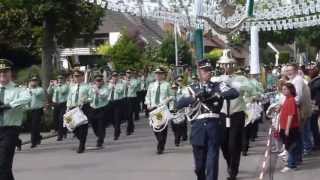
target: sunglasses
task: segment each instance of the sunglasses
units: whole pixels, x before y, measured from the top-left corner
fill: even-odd
[[[97,79],[94,81],[98,82],[102,82],[104,80],[100,79]]]

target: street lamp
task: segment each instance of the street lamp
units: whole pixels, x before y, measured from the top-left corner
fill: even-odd
[[[271,42],[267,42],[267,44],[276,54],[275,53],[275,58],[276,62],[275,65],[277,68],[279,61],[278,63],[279,59],[279,56],[280,52],[275,48]]]

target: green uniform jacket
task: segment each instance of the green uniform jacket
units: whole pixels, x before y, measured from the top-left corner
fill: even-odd
[[[48,94],[52,94],[52,102],[57,103],[63,103],[67,102],[68,94],[69,90],[69,86],[66,84],[62,84],[60,85],[50,85],[47,90]]]
[[[89,96],[90,106],[95,109],[97,109],[103,107],[107,105],[109,101],[108,99],[110,94],[110,91],[107,85],[103,85],[102,87],[97,90],[96,90],[94,86],[91,87],[89,91]]]
[[[68,108],[73,107],[80,106],[84,104],[89,102],[88,98],[89,96],[89,91],[90,87],[89,85],[85,83],[77,84],[74,83],[69,85],[69,92],[67,100],[67,106]],[[78,84],[79,85],[79,89],[78,98],[77,95]]]
[[[28,91],[24,88],[20,88],[16,86],[13,82],[10,82],[9,84],[5,86],[4,104],[8,105],[12,108],[3,112],[3,117],[0,121],[0,127],[9,126],[21,126],[24,116],[24,112],[27,108],[29,104],[31,101],[31,96]]]
[[[120,80],[114,85],[111,83],[108,84],[108,87],[110,91],[110,94],[108,100],[111,101],[112,101],[111,99],[112,91],[114,91],[113,95],[114,95],[113,101],[123,99],[125,96],[125,87],[123,83]]]
[[[156,81],[156,82],[151,83],[148,88],[145,100],[145,104],[150,108],[155,107],[159,104],[156,104],[156,94],[159,82],[160,81]],[[165,100],[171,96],[171,87],[169,82],[165,81],[161,81],[160,87],[160,105],[164,100]]]
[[[45,103],[45,92],[43,88],[41,87],[38,87],[34,88],[28,88],[29,93],[30,91],[31,97],[31,102],[29,108],[32,109],[39,109],[44,107]]]
[[[125,89],[127,84],[128,83],[127,92],[126,97],[137,97],[137,93],[140,89],[140,85],[138,81],[139,80],[134,79],[130,79],[129,83],[127,81],[123,81]]]

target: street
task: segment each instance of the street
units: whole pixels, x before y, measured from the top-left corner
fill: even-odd
[[[95,143],[96,139],[91,130],[89,133],[87,147],[88,150],[83,154],[77,154],[75,151],[78,141],[69,134],[68,139],[61,142],[57,142],[55,137],[44,141],[38,148],[30,150],[29,145],[23,146],[23,150],[16,153],[14,165],[14,172],[17,180],[55,180],[59,179],[70,180],[99,180],[103,179],[120,180],[130,179],[131,180],[145,180],[149,179],[158,180],[192,180],[196,179],[193,169],[192,147],[186,141],[179,147],[173,146],[173,135],[170,128],[165,154],[161,155],[156,155],[156,142],[152,130],[148,127],[146,118],[136,122],[136,130],[134,135],[127,137],[122,133],[118,141],[113,141],[113,128],[107,128],[107,138],[104,150],[94,150]],[[239,179],[258,179],[260,169],[264,151],[266,138],[263,131],[256,142],[252,143],[251,148],[247,157],[242,157],[240,169]],[[226,165],[221,152],[220,157],[220,170],[219,179],[226,179]],[[125,130],[126,124],[122,124],[122,130]]]

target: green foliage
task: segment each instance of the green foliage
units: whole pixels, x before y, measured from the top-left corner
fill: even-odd
[[[247,32],[240,32],[242,33],[231,34],[227,36],[229,44],[229,46],[234,47],[242,47],[246,42],[246,41],[250,40],[250,38]]]
[[[267,47],[267,42],[271,42],[275,44],[281,44],[279,45],[289,44],[293,43],[295,39],[295,34],[296,34],[295,30],[286,30],[284,31],[274,31],[260,32],[259,35],[259,39],[260,47],[265,48]]]
[[[53,35],[59,45],[63,45],[65,47],[71,47],[76,39],[81,35],[85,35],[87,39],[93,34],[100,24],[101,20],[104,15],[104,9],[103,9],[97,5],[80,0],[67,0],[69,1],[61,0],[0,0],[0,44],[3,44],[8,47],[13,48],[23,48],[30,52],[30,54],[40,56],[41,49],[43,51],[45,30],[49,28]],[[52,37],[51,41],[54,42]]]
[[[41,69],[39,65],[32,65],[32,66],[25,68],[17,69],[15,77],[16,75],[15,82],[18,84],[23,84],[29,80],[31,76],[35,76],[33,75],[40,77],[42,76],[41,71]],[[58,74],[57,70],[53,70],[53,77],[56,77]]]
[[[40,69],[40,67],[36,65],[33,65],[33,66],[26,68],[21,69],[17,71],[17,75],[16,75],[17,77],[15,81],[15,82],[19,84],[23,84],[29,80],[31,76],[36,75],[39,77],[41,76]]]
[[[279,64],[284,64],[289,63],[290,59],[290,53],[285,51],[281,51],[279,55]]]
[[[70,0],[66,1],[62,0],[0,0],[0,42],[8,44],[13,47],[21,46],[29,48],[34,48],[37,46],[41,45],[41,40],[43,36],[44,20],[51,25],[58,43],[67,46],[72,45],[76,37],[80,36],[80,33],[91,34],[97,29],[101,18],[105,14],[101,7],[79,0]]]
[[[273,52],[265,50],[266,49],[260,49],[260,54],[261,62],[262,60],[263,64],[268,65],[274,65],[275,63],[275,54]]]
[[[34,64],[39,64],[41,63],[41,59],[40,58],[37,54],[33,54],[27,49],[20,47],[8,47],[8,46],[4,44],[0,44],[0,57],[9,59],[13,62],[15,69],[19,68],[23,68],[28,67]]]
[[[129,37],[128,33],[124,31],[124,32],[121,33],[122,35],[118,41],[110,50],[110,56],[115,70],[120,71],[124,71],[129,68],[141,68],[142,65],[141,56],[142,53],[141,48],[139,48],[134,38],[130,37]]]
[[[174,35],[171,33],[167,33],[164,38],[164,40],[163,40],[159,50],[159,54],[160,58],[164,59],[167,65],[168,64],[175,64],[175,44]],[[178,38],[178,56],[179,62],[180,60],[182,64],[186,64],[191,65],[192,61],[192,55],[190,47],[187,41],[179,37]]]
[[[236,4],[245,5],[247,0],[236,0]]]
[[[107,43],[103,44],[101,44],[101,45],[97,47],[97,53],[98,55],[102,55],[102,56],[106,57],[110,55],[111,46]]]
[[[206,58],[210,59],[212,64],[215,65],[216,63],[223,54],[223,50],[219,49],[213,49],[213,50],[206,54],[205,53],[205,58]]]
[[[166,62],[164,58],[160,57],[159,47],[156,47],[148,45],[144,48],[144,50],[141,61],[144,66],[154,65],[157,66],[161,64],[165,64]]]

